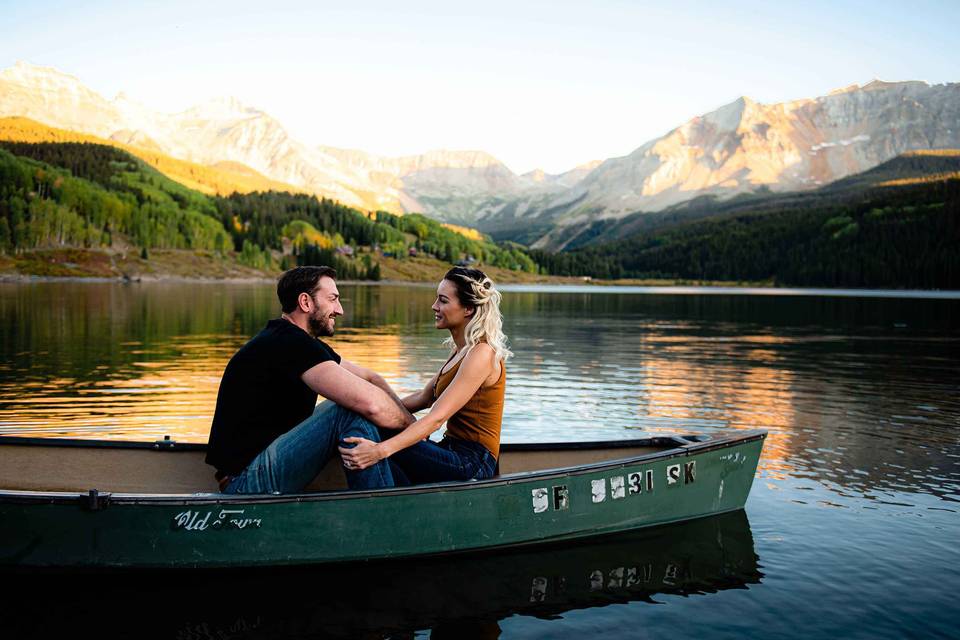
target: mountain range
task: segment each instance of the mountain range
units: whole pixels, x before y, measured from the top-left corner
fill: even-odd
[[[354,150],[309,145],[293,138],[282,124],[268,114],[231,98],[215,100],[175,114],[161,113],[121,95],[109,100],[86,87],[76,78],[53,69],[20,62],[0,72],[0,116],[24,116],[51,126],[106,138],[126,146],[161,153],[184,161],[262,177],[271,184],[284,184],[363,209],[422,213],[443,221],[478,228],[502,239],[515,239],[541,248],[562,249],[595,222],[665,209],[704,195],[725,198],[762,189],[789,191],[811,189],[868,169],[909,150],[960,148],[960,83],[931,85],[921,82],[871,82],[863,86],[854,85],[820,97],[763,105],[744,96],[712,112],[694,118],[623,157],[591,162],[556,176],[536,171],[519,176],[487,152],[438,150],[414,156],[385,157]]]

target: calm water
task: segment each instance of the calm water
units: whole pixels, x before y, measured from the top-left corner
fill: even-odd
[[[877,297],[726,292],[521,288],[505,293],[505,327],[517,357],[509,363],[504,441],[614,439],[658,432],[764,428],[770,433],[745,513],[560,549],[351,572],[307,571],[229,579],[219,586],[158,583],[138,591],[45,583],[42,602],[29,589],[6,627],[22,636],[95,624],[107,634],[187,638],[344,636],[385,637],[653,637],[707,634],[712,637],[957,637],[960,608],[960,392],[960,301],[954,297]],[[271,285],[35,283],[0,285],[0,434],[150,440],[167,435],[180,440],[205,443],[220,375],[231,354],[279,312]],[[345,316],[332,343],[343,356],[378,371],[402,392],[424,384],[445,359],[441,334],[432,329],[431,287],[343,285]],[[127,612],[108,616],[91,604],[66,617],[39,615],[54,602],[84,600]]]

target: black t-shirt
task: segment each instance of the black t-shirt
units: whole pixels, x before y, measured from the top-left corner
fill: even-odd
[[[318,395],[301,380],[301,374],[318,364],[330,360],[340,363],[341,357],[330,347],[287,320],[281,318],[269,321],[263,330],[242,347],[229,361],[222,378],[208,444],[206,462],[225,474],[236,475],[243,471],[255,457],[277,438],[307,418],[315,407]]]

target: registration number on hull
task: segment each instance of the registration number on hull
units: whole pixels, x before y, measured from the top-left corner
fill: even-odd
[[[590,493],[593,505],[609,500],[617,500],[653,492],[655,488],[654,469],[645,469],[640,471],[591,480]],[[532,489],[532,505],[534,514],[544,513],[551,510],[558,511],[568,510],[570,506],[570,494],[567,484]],[[682,486],[696,482],[696,460],[679,464],[666,466],[665,481],[666,486]]]

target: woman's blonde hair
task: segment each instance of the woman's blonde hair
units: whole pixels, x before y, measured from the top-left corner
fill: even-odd
[[[514,354],[507,348],[507,338],[502,329],[502,318],[500,307],[502,297],[491,279],[480,270],[461,267],[455,267],[447,272],[443,278],[455,284],[457,298],[462,306],[474,309],[474,313],[464,330],[467,349],[484,340],[494,349],[498,360],[506,360]],[[451,336],[443,344],[456,348]]]

